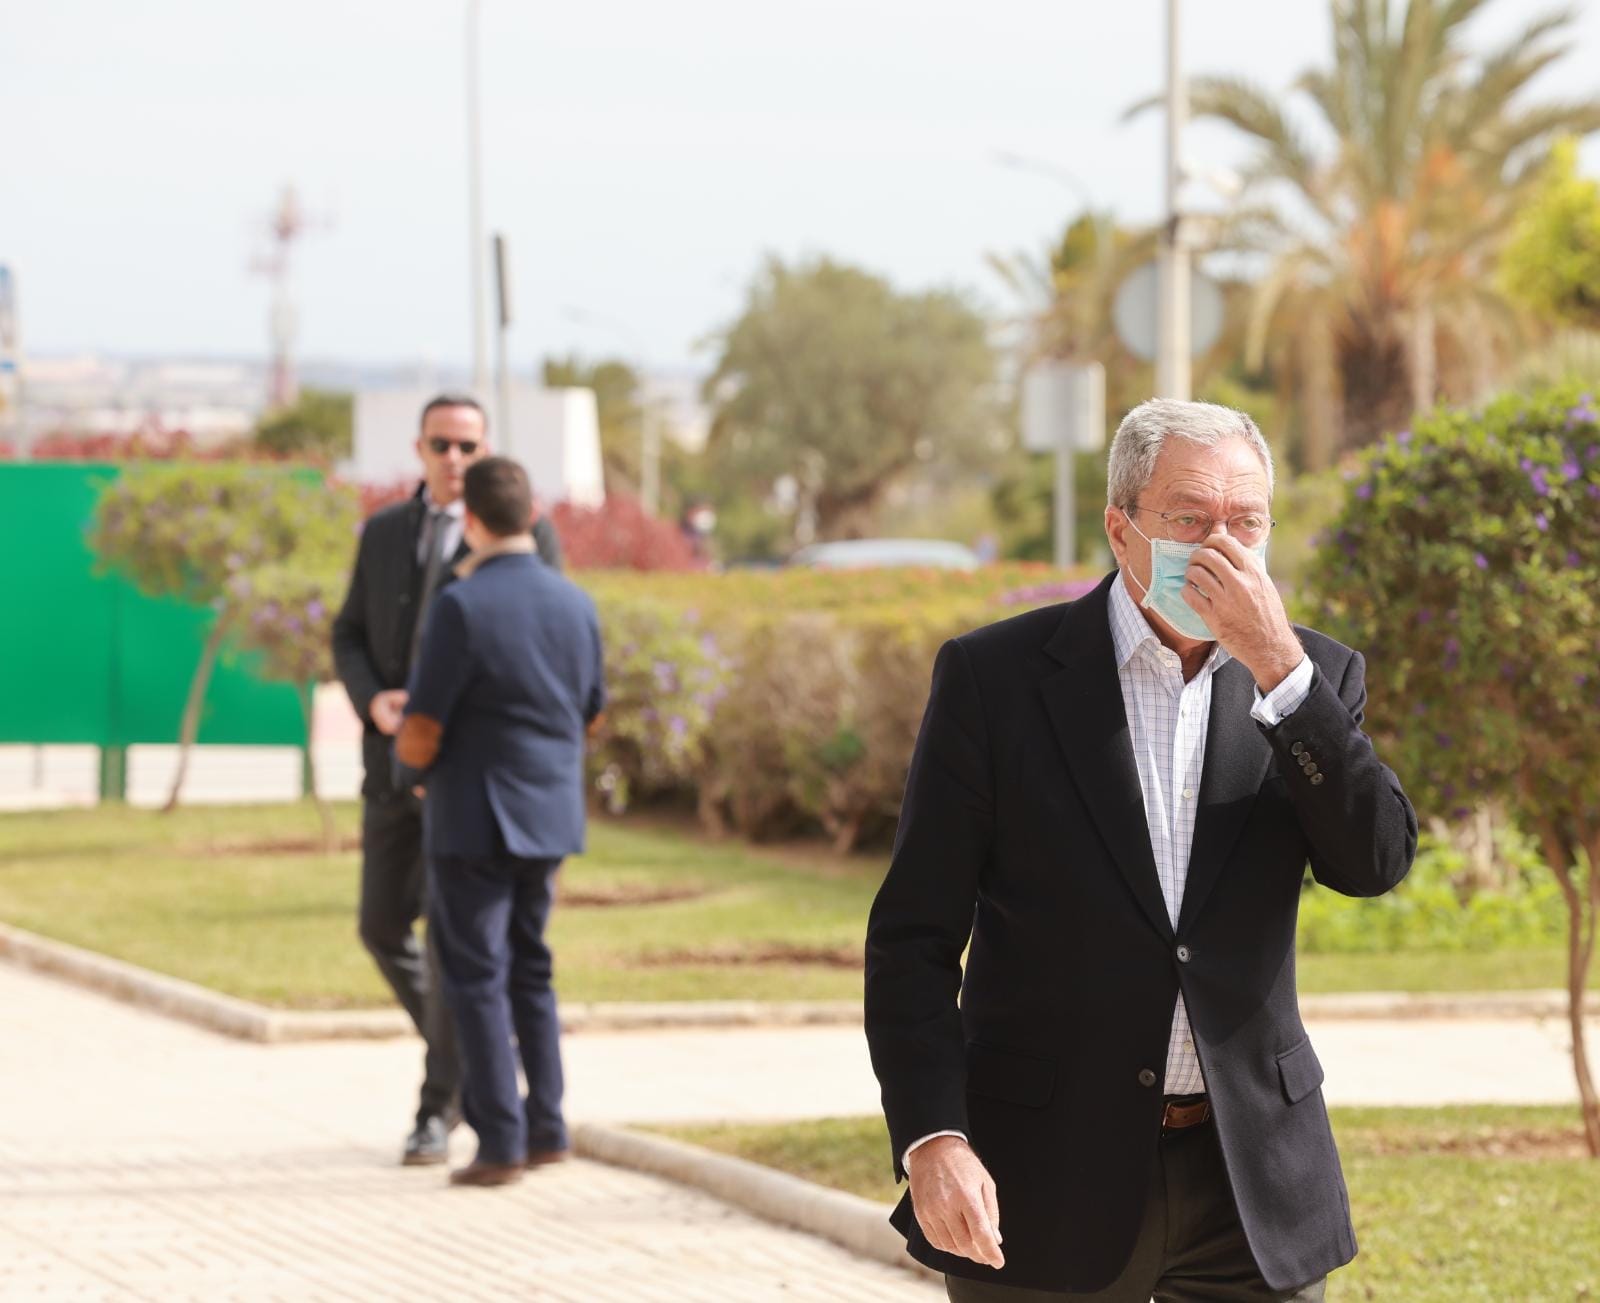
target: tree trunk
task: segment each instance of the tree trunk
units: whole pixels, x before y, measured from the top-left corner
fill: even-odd
[[[1332,466],[1343,439],[1344,403],[1335,342],[1325,323],[1317,321],[1304,340],[1302,363],[1305,379],[1302,391],[1304,399],[1301,469],[1308,472],[1322,471]]]
[[[1438,365],[1434,314],[1431,306],[1423,301],[1411,313],[1411,339],[1409,353],[1412,416],[1428,411],[1434,406],[1438,385]]]
[[[1573,847],[1565,847],[1552,830],[1542,830],[1541,841],[1548,862],[1555,873],[1568,910],[1568,1014],[1575,1074],[1586,1143],[1591,1157],[1600,1159],[1600,1097],[1588,1059],[1584,1013],[1587,979],[1594,951],[1596,923],[1600,920],[1600,837],[1594,838],[1581,883]]]
[[[191,682],[180,726],[177,768],[168,799],[162,808],[162,813],[170,813],[178,807],[182,787],[186,777],[190,754],[196,740],[205,698],[227,629],[226,613],[218,613],[208,634]]]
[[[306,793],[314,803],[320,820],[323,850],[330,855],[339,849],[338,832],[331,804],[321,795],[315,756],[315,686],[299,693],[306,725],[305,763]]]

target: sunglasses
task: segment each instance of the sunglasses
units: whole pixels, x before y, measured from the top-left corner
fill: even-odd
[[[480,440],[453,440],[442,437],[431,437],[426,440],[427,446],[432,453],[442,456],[447,455],[452,448],[457,449],[463,456],[470,457],[476,454],[480,446]]]

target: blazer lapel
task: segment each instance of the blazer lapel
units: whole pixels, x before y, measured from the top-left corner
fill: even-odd
[[[407,592],[416,593],[422,573],[422,563],[419,557],[422,530],[425,526],[427,510],[420,488],[408,506],[406,537],[408,544],[404,561],[407,578]]]
[[[1217,880],[1259,792],[1262,779],[1271,758],[1271,750],[1250,714],[1254,696],[1252,674],[1239,662],[1232,659],[1215,672],[1199,801],[1179,925],[1180,931],[1196,917]]]
[[[1040,689],[1046,710],[1071,771],[1114,862],[1142,910],[1163,938],[1172,938],[1173,931],[1156,872],[1143,799],[1117,672],[1109,621],[1108,594],[1116,573],[1091,593],[1069,605],[1046,650],[1063,668],[1041,680]]]

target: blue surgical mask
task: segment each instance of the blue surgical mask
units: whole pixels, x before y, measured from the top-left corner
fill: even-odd
[[[1151,550],[1151,579],[1140,606],[1158,614],[1181,635],[1199,641],[1216,641],[1215,635],[1200,615],[1183,600],[1183,591],[1188,582],[1186,576],[1191,556],[1201,544],[1182,544],[1170,540],[1149,538],[1130,521],[1130,525],[1149,543]],[[1267,544],[1263,542],[1251,550],[1265,563]]]

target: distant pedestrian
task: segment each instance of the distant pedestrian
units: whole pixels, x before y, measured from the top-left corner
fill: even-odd
[[[375,513],[363,530],[348,594],[333,627],[333,650],[338,673],[364,726],[362,865],[358,925],[360,937],[426,1043],[424,1078],[415,1123],[403,1147],[402,1162],[410,1166],[445,1163],[449,1129],[460,1115],[455,1100],[459,1076],[452,1031],[438,996],[437,959],[430,944],[425,957],[414,927],[425,911],[421,803],[409,790],[394,785],[392,746],[406,700],[405,685],[416,653],[423,617],[434,595],[454,578],[450,567],[467,556],[461,498],[464,474],[489,448],[485,413],[471,396],[442,394],[423,407],[416,447],[425,475],[412,498]],[[532,527],[540,555],[551,568],[560,568],[560,550],[554,531],[542,516]]]
[[[517,463],[496,456],[474,464],[464,475],[465,533],[474,554],[458,568],[462,580],[439,594],[429,617],[396,745],[398,780],[426,784],[424,817],[431,923],[461,1053],[463,1110],[479,1141],[475,1160],[450,1176],[454,1185],[501,1185],[517,1180],[525,1168],[564,1159],[569,1144],[561,1107],[563,1084],[551,954],[544,935],[552,903],[553,878],[562,860],[585,846],[585,737],[605,704],[600,633],[594,605],[586,594],[536,559],[528,528],[533,506],[527,475]],[[516,1077],[519,1056],[529,1093],[521,1098]]]

